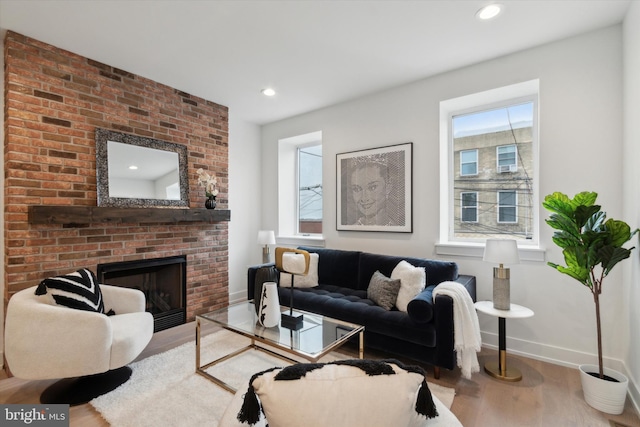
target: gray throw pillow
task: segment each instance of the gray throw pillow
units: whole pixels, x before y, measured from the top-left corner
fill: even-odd
[[[401,280],[393,280],[385,276],[377,270],[371,278],[367,292],[367,298],[369,299],[386,310],[391,310],[395,305],[401,284]]]

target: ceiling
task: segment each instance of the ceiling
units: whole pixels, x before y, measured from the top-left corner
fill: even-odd
[[[474,17],[476,10],[491,2],[483,0],[388,0],[384,1],[310,0],[303,1],[239,0],[128,0],[0,0],[0,29],[8,29],[81,55],[148,78],[229,107],[231,116],[260,125],[310,111],[531,47],[622,22],[631,0],[499,0],[505,11],[491,22],[481,22]],[[269,99],[259,92],[266,87],[273,87],[278,93]]]

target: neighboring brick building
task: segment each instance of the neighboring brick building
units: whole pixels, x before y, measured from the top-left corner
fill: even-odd
[[[535,172],[533,168],[532,127],[524,127],[516,129],[454,138],[454,234],[456,238],[474,238],[499,237],[500,234],[509,233],[513,238],[530,239],[533,232],[533,180]]]

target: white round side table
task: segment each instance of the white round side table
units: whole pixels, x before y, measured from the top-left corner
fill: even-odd
[[[511,319],[532,317],[534,313],[531,309],[515,304],[510,304],[510,310],[506,310],[494,309],[492,301],[481,301],[474,304],[477,311],[499,318],[499,356],[497,362],[486,362],[484,368],[485,372],[497,379],[514,382],[522,380],[522,373],[516,368],[507,368],[507,362],[506,339],[506,317]]]

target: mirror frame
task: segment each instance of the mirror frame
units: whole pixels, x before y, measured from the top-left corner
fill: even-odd
[[[185,145],[173,143],[135,135],[122,133],[96,127],[95,139],[96,146],[97,206],[120,207],[189,207],[189,195],[187,149]],[[111,141],[178,153],[179,175],[180,200],[131,198],[111,197],[109,193],[108,154],[107,145],[108,141]]]

